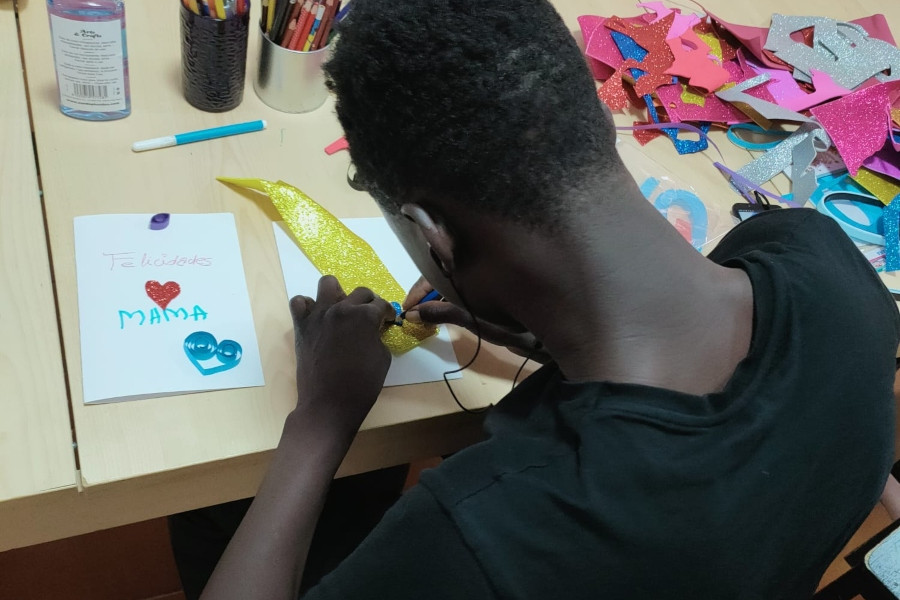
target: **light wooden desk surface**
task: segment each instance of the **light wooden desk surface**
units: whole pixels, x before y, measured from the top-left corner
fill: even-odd
[[[256,97],[251,84],[256,71],[258,3],[253,6],[244,101],[236,110],[221,115],[194,110],[181,96],[178,1],[130,0],[127,12],[133,114],[120,122],[88,123],[63,116],[58,110],[50,40],[44,3],[31,0],[20,5],[20,19],[52,257],[56,277],[59,311],[84,492],[71,490],[29,501],[0,503],[0,521],[13,525],[0,533],[0,549],[85,532],[251,495],[255,491],[286,414],[294,404],[294,369],[290,319],[271,223],[274,213],[257,199],[214,181],[217,175],[282,179],[301,188],[340,217],[379,215],[371,199],[346,186],[347,153],[327,157],[321,149],[341,135],[331,100],[311,114],[289,115],[269,109]],[[231,212],[235,215],[267,386],[93,406],[83,405],[72,219],[78,215],[121,212]],[[347,474],[454,450],[478,438],[480,419],[461,414],[441,382],[385,389],[339,474]],[[713,153],[680,157],[667,141],[654,141],[629,163],[637,178],[663,171],[676,175],[682,187],[689,185],[704,201],[720,203],[726,210],[737,198],[712,165]],[[464,403],[473,407],[495,401],[505,394],[520,360],[499,349],[485,348],[474,368],[452,384]],[[264,132],[138,154],[129,151],[136,140],[259,118],[267,119],[270,127]],[[882,11],[900,35],[900,6],[869,0],[823,4],[806,0],[790,4],[790,13],[821,15],[846,20]],[[710,0],[705,6],[725,20],[766,27],[773,12],[788,8],[773,0],[737,4],[726,0]],[[632,15],[639,11],[631,0],[595,2],[559,0],[556,6],[580,40],[576,18],[581,14]],[[717,132],[714,136],[734,169],[751,160],[750,152],[736,148]],[[472,339],[464,335],[456,341],[457,355],[464,362],[475,347]],[[622,144],[630,151],[639,147],[626,135]],[[618,115],[620,124],[631,124],[631,116]]]
[[[0,416],[0,501],[46,493],[52,490],[75,486],[75,472],[72,439],[61,352],[38,182],[35,166],[15,17],[11,0],[0,0],[0,158]]]

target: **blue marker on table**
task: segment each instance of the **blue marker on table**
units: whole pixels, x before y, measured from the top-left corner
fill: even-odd
[[[132,146],[133,152],[138,152],[173,146],[219,138],[227,136],[260,131],[265,129],[267,125],[265,119],[201,130],[135,142]]]

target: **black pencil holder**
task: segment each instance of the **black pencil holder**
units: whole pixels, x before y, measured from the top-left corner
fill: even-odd
[[[185,99],[196,108],[210,112],[221,112],[233,109],[241,103],[244,89],[249,22],[249,12],[222,20],[198,15],[181,5],[182,88]]]

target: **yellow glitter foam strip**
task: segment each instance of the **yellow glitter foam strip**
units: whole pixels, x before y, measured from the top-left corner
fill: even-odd
[[[900,184],[897,180],[877,172],[861,167],[855,176],[850,177],[877,198],[887,206],[900,192]]]
[[[347,293],[358,287],[367,287],[389,302],[402,302],[406,293],[368,243],[354,233],[332,214],[300,190],[284,182],[271,182],[266,180],[218,177],[219,181],[266,194],[281,215],[302,251],[321,273],[334,275]],[[437,330],[404,320],[401,326],[388,326],[382,336],[383,343],[393,354],[401,354],[417,346],[425,339],[435,334]]]
[[[723,52],[719,38],[713,32],[701,32],[695,31],[695,32],[699,39],[708,45],[712,54],[718,58],[720,65],[723,60]]]

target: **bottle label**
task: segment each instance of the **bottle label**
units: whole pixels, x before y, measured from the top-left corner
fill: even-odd
[[[78,110],[101,112],[126,110],[122,32],[121,20],[99,22],[75,21],[54,15],[50,15],[55,60],[61,105]]]

